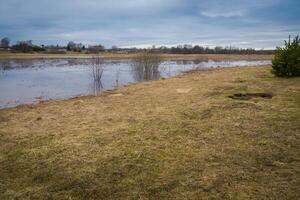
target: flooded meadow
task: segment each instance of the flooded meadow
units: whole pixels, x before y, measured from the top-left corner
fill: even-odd
[[[108,60],[85,58],[70,58],[66,59],[42,59],[20,60],[0,60],[0,108],[13,107],[22,104],[28,104],[46,100],[57,99],[66,99],[78,96],[91,95],[97,95],[106,90],[110,90],[127,84],[172,77],[189,70],[223,67],[248,66],[256,66],[270,64],[271,62],[267,60],[263,61],[247,61],[243,60],[237,61],[215,61],[211,60],[177,61],[170,60],[164,61],[150,65],[146,63],[129,60]]]

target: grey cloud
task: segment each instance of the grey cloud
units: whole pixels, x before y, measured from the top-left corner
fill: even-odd
[[[291,34],[299,33],[300,24],[296,19],[299,15],[291,16],[288,10],[279,12],[290,20],[290,24],[284,23],[275,11],[282,6],[286,5],[288,1],[278,0],[267,0],[263,1],[255,0],[230,0],[226,1],[216,0],[207,1],[201,0],[192,0],[188,1],[180,0],[83,0],[29,0],[25,1],[19,0],[1,0],[0,13],[0,37],[9,36],[15,41],[20,40],[32,39],[37,43],[54,43],[65,44],[70,40],[91,44],[100,43],[107,45],[132,46],[138,45],[142,46],[151,45],[174,45],[186,43],[209,45],[233,45],[246,47],[269,48],[281,45],[281,40]],[[268,16],[260,14],[263,10]],[[298,0],[287,0],[292,3]]]

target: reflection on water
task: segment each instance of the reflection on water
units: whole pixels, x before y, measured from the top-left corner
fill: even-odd
[[[153,66],[155,65],[148,66],[150,65],[135,65],[137,64],[133,65],[133,72],[134,78],[136,82],[146,81],[153,80],[158,80],[160,78],[159,65]]]
[[[270,64],[270,61],[191,61],[167,61],[155,63],[134,62],[127,60],[104,60],[100,58],[84,59],[58,59],[24,60],[0,60],[0,108],[17,106],[16,105],[36,102],[41,99],[43,100],[54,99],[64,99],[82,95],[98,94],[105,90],[112,89],[116,87],[130,83],[152,80],[156,80],[162,77],[166,78],[174,76],[184,71],[198,68],[221,67],[226,67]]]
[[[146,81],[153,80],[157,80],[160,78],[160,74],[159,67],[161,63],[161,60],[158,58],[151,58],[151,54],[150,56],[146,54],[147,55],[141,55],[143,56],[139,59],[135,59],[132,64],[132,69],[134,78],[136,82]]]
[[[2,75],[3,76],[5,74],[6,70],[10,69],[11,66],[9,62],[7,61],[4,61],[0,62],[0,79]]]

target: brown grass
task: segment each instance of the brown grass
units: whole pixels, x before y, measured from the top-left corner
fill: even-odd
[[[273,57],[273,55],[237,55],[231,54],[233,55],[225,54],[190,54],[186,55],[180,54],[162,54],[163,59],[182,60],[237,60],[271,60]],[[66,54],[50,54],[28,53],[14,53],[0,52],[0,60],[3,59],[40,59],[45,58],[49,59],[54,58],[87,57],[92,57],[96,55],[94,54],[87,54],[81,53],[69,52]],[[101,53],[102,56],[107,59],[132,59],[136,57],[138,55],[135,53]]]
[[[300,194],[300,78],[286,79],[272,77],[269,66],[261,67],[234,68],[192,72],[174,78],[132,85],[95,97],[85,97],[62,101],[51,101],[40,104],[0,110],[0,199],[300,199]],[[242,101],[228,98],[233,93],[251,93],[262,92],[272,92],[275,96],[271,99],[256,98]]]

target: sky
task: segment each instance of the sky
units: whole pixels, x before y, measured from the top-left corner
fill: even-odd
[[[0,0],[0,38],[8,37],[14,42],[25,40],[31,40],[36,44],[53,44],[66,45],[68,41],[80,42],[86,45],[102,44],[109,48],[113,45],[120,47],[146,47],[154,45],[159,46],[175,46],[181,44],[186,44],[208,46],[232,46],[244,48],[270,49],[283,45],[283,40],[287,39],[289,35],[295,36],[300,34],[300,0]]]

